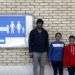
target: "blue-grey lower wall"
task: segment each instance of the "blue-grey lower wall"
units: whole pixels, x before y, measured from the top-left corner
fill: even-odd
[[[20,66],[0,66],[0,75],[33,75],[33,65],[31,64],[26,64],[28,65]],[[51,65],[49,68],[49,65],[46,65],[45,68],[45,75],[53,75],[53,71]],[[67,69],[64,69],[64,75],[68,75]]]

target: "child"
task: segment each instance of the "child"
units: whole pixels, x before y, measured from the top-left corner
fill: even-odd
[[[64,52],[64,67],[68,68],[69,75],[75,75],[75,36],[70,36],[69,39],[69,43],[66,47],[65,45]]]
[[[57,75],[57,72],[59,72],[59,75],[63,75],[63,52],[64,44],[61,40],[62,36],[61,33],[57,33],[56,32],[55,37],[56,40],[50,44],[49,56],[49,60],[50,60],[54,71],[54,75]]]

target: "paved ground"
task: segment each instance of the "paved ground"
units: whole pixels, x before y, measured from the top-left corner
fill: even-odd
[[[33,75],[33,68],[32,70],[33,66],[32,64],[28,64],[24,66],[0,66],[0,75]],[[53,75],[53,71],[51,67],[48,65],[45,67],[45,75]],[[64,68],[64,75],[68,75],[67,69],[66,71]]]

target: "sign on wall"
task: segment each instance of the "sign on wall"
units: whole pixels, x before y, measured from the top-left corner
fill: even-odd
[[[7,47],[28,47],[28,37],[31,30],[32,30],[33,18],[31,15],[22,15],[24,16],[20,15],[18,16],[14,15],[16,16],[0,16],[0,48]]]

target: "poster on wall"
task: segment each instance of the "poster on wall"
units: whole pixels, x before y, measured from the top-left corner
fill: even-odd
[[[10,16],[6,15],[2,16],[1,14],[0,19],[0,48],[11,48],[9,47],[14,48],[20,47],[18,48],[23,47],[28,47],[28,40],[29,34],[33,27],[32,24],[33,26],[33,19],[32,15],[16,15],[18,16],[14,15],[15,16],[9,15]]]

